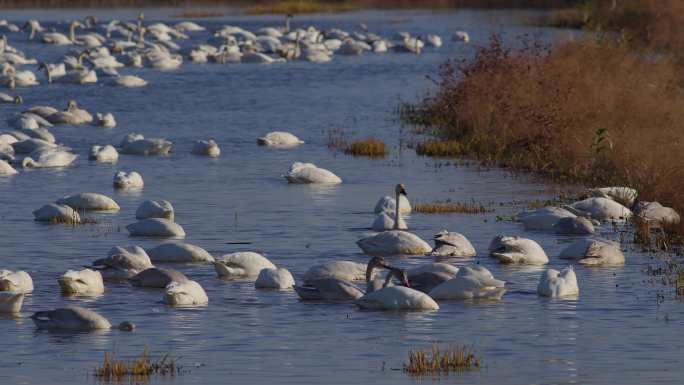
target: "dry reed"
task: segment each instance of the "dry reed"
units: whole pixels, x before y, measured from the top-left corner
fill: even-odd
[[[101,365],[95,368],[94,376],[102,381],[108,382],[128,380],[132,383],[139,382],[147,382],[151,376],[155,375],[166,376],[175,376],[183,373],[182,367],[177,365],[177,360],[168,354],[161,356],[158,360],[153,362],[150,355],[149,351],[146,347],[142,354],[131,361],[126,361],[117,359],[114,353],[105,352]]]
[[[415,150],[418,155],[434,157],[460,157],[467,153],[462,142],[449,140],[426,140],[416,145]]]
[[[403,371],[411,376],[434,375],[445,375],[453,372],[458,373],[466,370],[479,369],[482,365],[482,359],[475,354],[474,350],[471,346],[461,345],[450,346],[446,350],[442,351],[438,345],[434,344],[430,350],[409,350],[408,357],[408,362],[403,365]]]
[[[297,14],[320,13],[335,13],[352,11],[359,8],[354,2],[348,1],[334,1],[336,2],[313,0],[282,0],[282,1],[253,5],[246,10],[246,13],[251,15],[270,14]]]
[[[494,212],[495,210],[480,203],[472,202],[453,202],[448,200],[444,202],[415,203],[413,206],[413,211],[424,214],[450,214],[454,213],[463,214],[482,214]]]
[[[364,156],[374,158],[380,158],[385,157],[388,153],[388,149],[384,142],[378,139],[374,138],[370,138],[368,139],[355,141],[349,144],[344,148],[344,153],[355,156]]]

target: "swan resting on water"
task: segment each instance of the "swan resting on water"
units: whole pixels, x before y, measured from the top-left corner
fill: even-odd
[[[88,269],[84,269],[79,271],[69,270],[58,279],[58,283],[62,292],[62,293],[70,295],[96,295],[104,293],[105,290],[102,275],[99,271]]]
[[[552,269],[548,269],[541,274],[540,281],[537,287],[537,291],[539,295],[549,297],[560,297],[575,296],[579,294],[579,289],[576,274],[571,266],[559,271]]]
[[[189,306],[204,305],[208,304],[209,300],[204,290],[200,284],[195,281],[188,280],[183,282],[172,282],[165,288],[164,301],[166,303],[173,306]]]
[[[535,265],[549,263],[548,257],[540,245],[533,240],[516,236],[497,236],[492,241],[490,245],[490,255],[498,260],[502,263],[530,264]]]
[[[292,289],[295,285],[295,281],[290,271],[284,268],[263,268],[260,272],[255,282],[255,288],[276,289]]]
[[[238,252],[227,254],[218,259],[214,263],[215,269],[219,277],[230,279],[246,278],[247,279],[254,279],[260,274],[261,270],[267,268],[274,269],[278,268],[272,262],[262,255],[254,252]]]

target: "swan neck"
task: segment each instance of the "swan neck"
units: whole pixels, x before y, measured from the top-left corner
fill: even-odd
[[[399,229],[400,213],[400,199],[401,195],[398,191],[396,194],[395,209],[395,214],[393,230],[397,230]]]
[[[45,71],[48,83],[52,83],[52,77],[48,66],[46,64],[45,67]]]

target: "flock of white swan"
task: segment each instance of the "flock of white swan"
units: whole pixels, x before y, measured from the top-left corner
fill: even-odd
[[[444,262],[429,263],[406,270],[393,266],[386,257],[401,255],[471,259],[478,254],[465,235],[444,230],[434,235],[434,247],[410,231],[403,217],[412,211],[404,185],[397,184],[393,197],[383,196],[375,206],[376,218],[370,226],[375,233],[356,242],[361,251],[370,257],[369,262],[335,261],[312,266],[297,283],[292,274],[257,252],[236,252],[216,258],[201,247],[181,241],[187,233],[175,218],[173,205],[167,201],[142,201],[135,213],[135,222],[125,226],[131,237],[154,237],[167,240],[147,250],[135,245],[113,246],[105,257],[91,262],[87,268],[65,271],[58,279],[59,288],[64,295],[104,295],[107,281],[128,281],[132,286],[160,289],[162,300],[170,306],[206,306],[210,300],[202,286],[176,269],[158,267],[154,264],[193,263],[213,265],[219,278],[253,281],[256,288],[295,291],[303,301],[353,303],[361,309],[392,310],[437,310],[441,301],[476,299],[501,300],[507,285],[478,263],[460,267]],[[94,17],[70,23],[68,35],[44,29],[37,20],[28,21],[23,28],[0,20],[0,29],[41,43],[87,48],[74,55],[65,56],[63,63],[39,63],[47,83],[62,81],[81,84],[97,82],[99,76],[111,76],[113,86],[142,87],[148,83],[139,77],[118,74],[119,67],[144,65],[161,70],[177,69],[184,58],[174,40],[205,28],[187,21],[171,27],[161,23],[145,25],[142,13],[135,24],[115,21],[100,25]],[[364,29],[351,33],[336,29],[320,31],[314,27],[290,31],[290,17],[284,27],[265,27],[253,33],[236,26],[226,26],[215,32],[211,41],[194,47],[184,54],[194,62],[247,62],[270,63],[298,59],[320,62],[330,61],[332,54],[357,54],[395,50],[419,53],[424,45],[441,46],[440,36],[413,37],[407,33],[398,33],[398,40],[385,39]],[[575,261],[580,265],[613,266],[626,263],[618,243],[595,237],[600,222],[626,220],[637,214],[655,223],[680,221],[678,213],[655,202],[638,202],[636,190],[626,187],[609,187],[590,190],[590,197],[563,207],[547,207],[518,214],[517,219],[525,229],[583,236],[560,253],[559,258]],[[19,172],[13,167],[68,167],[78,156],[58,142],[48,129],[57,124],[93,124],[109,128],[117,126],[114,116],[105,112],[93,115],[71,100],[64,111],[48,106],[34,106],[6,120],[12,128],[0,134],[0,176],[15,177]],[[85,222],[83,212],[117,213],[121,208],[112,198],[98,193],[83,192],[59,198],[34,210],[34,220],[59,225]],[[92,162],[115,163],[120,154],[144,156],[169,155],[173,145],[169,140],[130,133],[117,144],[93,145],[87,158]],[[38,328],[82,331],[112,328],[111,323],[99,313],[77,306],[37,312],[31,317]],[[504,235],[493,238],[487,253],[503,264],[547,265],[549,258],[541,246],[532,239]],[[1,83],[11,88],[39,85],[35,73],[17,67],[39,64],[12,47],[4,36],[0,41]],[[25,295],[33,292],[33,280],[26,271],[0,270],[0,312],[20,313]],[[547,269],[538,281],[538,295],[554,297],[576,296],[580,289],[572,266],[561,271]],[[283,176],[288,183],[313,184],[338,184],[344,181],[331,171],[311,163],[295,162]],[[256,139],[259,145],[293,150],[305,142],[287,132],[272,132]],[[116,189],[144,189],[143,175],[135,171],[117,171],[112,182]],[[194,142],[192,154],[218,157],[222,151],[212,139]],[[23,103],[22,97],[0,94],[2,102]],[[468,42],[467,33],[455,32],[454,40]],[[126,321],[117,326],[122,330],[131,330],[136,326]],[[211,42],[225,43],[217,49]],[[78,27],[87,33],[76,34]]]

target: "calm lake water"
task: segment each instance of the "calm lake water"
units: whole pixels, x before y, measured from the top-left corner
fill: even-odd
[[[458,12],[368,12],[329,16],[297,16],[292,25],[351,30],[364,21],[371,31],[388,37],[400,29],[416,34],[437,33],[446,41],[442,49],[426,49],[423,55],[389,53],[335,58],[325,65],[298,61],[280,65],[196,65],[186,61],[178,71],[164,73],[150,69],[125,69],[120,72],[140,75],[151,83],[141,89],[122,89],[100,84],[90,86],[52,85],[19,90],[26,104],[0,106],[1,119],[31,105],[53,105],[62,109],[70,98],[92,112],[113,112],[120,126],[111,130],[87,126],[56,126],[51,132],[81,156],[71,168],[55,170],[28,170],[14,177],[0,179],[1,235],[0,268],[26,270],[32,275],[36,289],[26,299],[20,317],[1,317],[0,384],[95,383],[92,373],[105,351],[115,351],[121,357],[132,357],[148,346],[153,353],[172,352],[189,372],[173,379],[153,378],[152,383],[325,384],[393,384],[417,382],[400,371],[410,348],[427,348],[433,343],[472,344],[484,359],[485,369],[439,378],[440,383],[477,384],[611,384],[676,383],[682,380],[682,306],[656,303],[656,293],[641,270],[651,262],[649,256],[627,252],[627,265],[617,268],[576,268],[581,292],[576,300],[540,299],[535,292],[541,268],[497,265],[485,253],[490,239],[501,233],[535,238],[552,258],[549,267],[562,268],[567,264],[555,256],[572,238],[524,231],[518,223],[496,220],[524,207],[510,202],[554,197],[554,189],[523,177],[514,177],[501,170],[482,170],[419,157],[400,145],[412,137],[397,121],[393,111],[400,100],[415,100],[433,85],[425,75],[436,76],[438,65],[450,57],[467,58],[495,32],[502,33],[510,46],[519,34],[537,34],[548,41],[570,38],[572,33],[525,26],[525,13],[464,11]],[[107,294],[94,298],[62,298],[56,278],[68,269],[78,268],[104,256],[112,246],[134,244],[152,248],[160,240],[129,238],[124,226],[133,222],[137,204],[146,199],[167,199],[175,205],[177,222],[185,228],[188,242],[204,247],[215,256],[242,250],[260,251],[299,278],[311,265],[332,260],[368,261],[355,244],[374,220],[373,207],[379,196],[391,194],[396,183],[404,182],[412,201],[445,200],[491,202],[496,212],[484,215],[410,215],[409,224],[424,240],[443,229],[465,233],[479,252],[477,259],[452,261],[460,266],[480,262],[510,287],[502,302],[475,303],[467,302],[440,303],[440,311],[399,313],[360,311],[350,304],[312,304],[300,302],[294,291],[255,290],[252,282],[219,281],[212,265],[173,265],[206,288],[211,304],[199,309],[175,309],[161,303],[162,291],[136,289],[126,284],[107,284]],[[73,228],[35,223],[31,212],[45,203],[76,192],[99,192],[113,197],[121,206],[120,213],[96,215],[104,224]],[[29,317],[33,312],[76,303],[99,312],[115,323],[128,319],[138,325],[134,333],[115,331],[69,334],[37,331]],[[122,155],[116,165],[95,164],[86,159],[91,144],[116,144],[130,131],[174,141],[174,152],[168,157],[139,157]],[[354,158],[327,149],[328,130],[341,129],[351,138],[380,137],[393,147],[385,160]],[[338,174],[345,182],[335,187],[288,185],[281,176],[293,161],[313,162]],[[2,17],[18,21],[35,18],[48,25],[96,12],[102,20],[136,17],[135,10],[99,11],[42,11],[4,11]],[[257,147],[255,137],[273,130],[291,131],[307,143],[288,151]],[[197,21],[212,29],[231,23],[251,30],[281,23],[280,17],[229,16]],[[8,34],[10,44],[44,60],[55,61],[69,49],[26,42],[23,34]],[[146,181],[144,191],[124,194],[111,188],[112,175],[119,169],[140,171]],[[218,160],[189,155],[193,140],[215,138],[223,150]],[[146,21],[175,21],[171,10],[146,10]],[[455,30],[469,31],[472,41],[469,45],[449,41]],[[393,261],[404,267],[433,261],[426,256]],[[206,40],[209,33],[194,33],[184,47]],[[247,246],[227,244],[235,241],[252,242]]]

